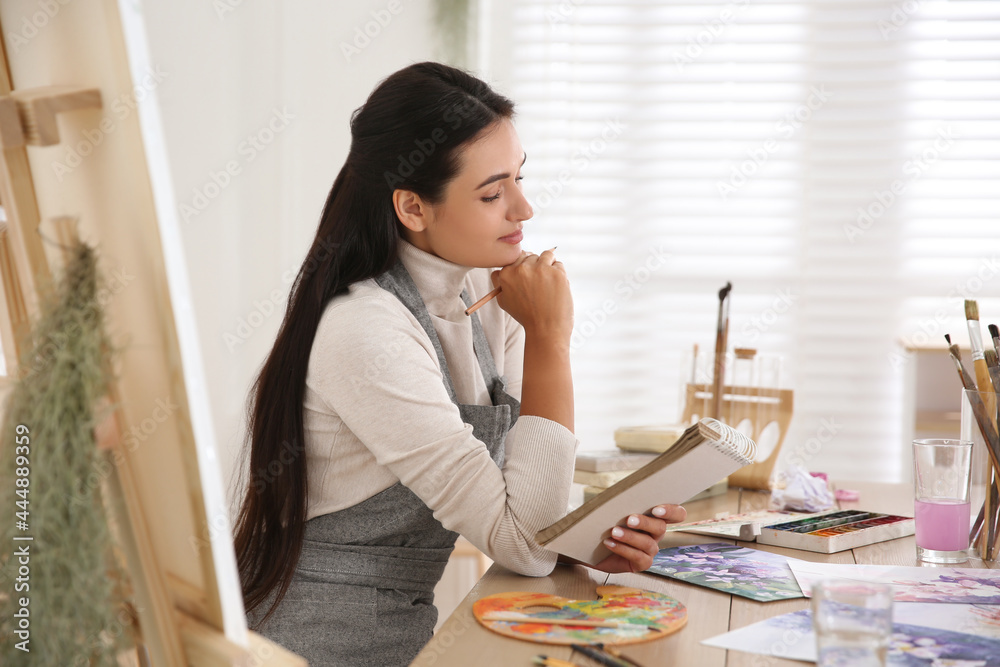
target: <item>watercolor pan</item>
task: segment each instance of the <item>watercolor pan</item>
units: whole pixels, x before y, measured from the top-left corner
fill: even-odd
[[[854,510],[837,510],[805,518],[762,527],[756,541],[760,543],[822,553],[833,553],[914,534],[914,519],[909,517]]]

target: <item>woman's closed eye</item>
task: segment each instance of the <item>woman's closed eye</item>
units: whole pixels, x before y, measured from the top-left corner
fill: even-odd
[[[481,198],[483,202],[489,203],[498,200],[502,193],[501,189],[497,194],[490,197],[485,197]],[[521,176],[515,177],[515,183],[520,181],[525,177]]]

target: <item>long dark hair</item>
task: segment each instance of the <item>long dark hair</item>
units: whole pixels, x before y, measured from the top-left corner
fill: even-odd
[[[291,288],[287,308],[273,347],[253,383],[247,406],[247,436],[243,455],[249,447],[248,485],[236,520],[234,542],[245,605],[248,612],[263,604],[274,591],[274,599],[258,626],[271,616],[286,593],[301,552],[307,513],[307,486],[303,408],[308,361],[318,325],[327,303],[355,282],[379,275],[396,263],[400,226],[391,197],[394,189],[413,191],[432,205],[442,202],[446,186],[458,174],[462,147],[499,120],[514,117],[513,103],[467,72],[436,62],[421,62],[402,69],[381,80],[364,104],[351,114],[351,149],[329,192],[313,242]]]

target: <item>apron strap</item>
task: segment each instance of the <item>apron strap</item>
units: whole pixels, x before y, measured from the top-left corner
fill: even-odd
[[[477,312],[471,313],[474,349],[487,387],[491,389],[499,375],[497,368]],[[475,303],[464,288],[460,296],[468,308]]]
[[[429,337],[438,357],[445,385],[450,399],[457,405],[457,397],[441,344],[428,312],[416,286],[402,262],[398,258],[396,264],[389,270],[374,278],[379,286],[396,295],[418,321]],[[474,350],[486,385],[492,395],[495,382],[500,376],[477,312],[471,314]],[[474,303],[465,288],[460,295],[468,308]]]
[[[410,311],[421,325],[430,339],[438,358],[445,386],[451,401],[457,405],[459,404],[441,344],[422,299],[416,286],[402,262],[398,258],[393,268],[373,278],[379,286],[394,294]]]

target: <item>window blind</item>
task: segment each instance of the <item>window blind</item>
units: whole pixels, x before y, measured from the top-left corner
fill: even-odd
[[[536,251],[556,245],[571,277],[575,304],[573,358],[578,434],[586,450],[609,447],[616,427],[677,420],[693,344],[708,352],[714,347],[719,288],[731,280],[729,347],[755,347],[760,355],[781,356],[782,386],[795,389],[795,416],[783,448],[786,456],[842,479],[898,480],[908,476],[903,407],[904,343],[942,342],[945,331],[967,342],[962,298],[977,298],[984,322],[1000,318],[1000,3],[967,1],[703,2],[570,0],[559,2],[514,1],[483,6],[482,19],[510,29],[479,30],[490,35],[482,73],[518,103],[517,130],[528,157],[522,183],[536,214],[526,225],[525,248]]]

